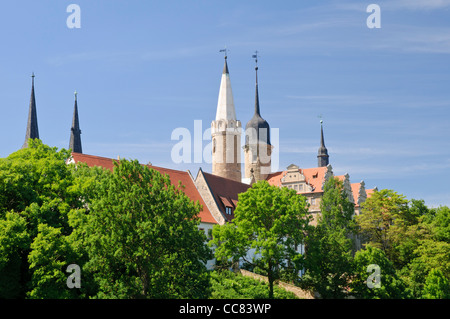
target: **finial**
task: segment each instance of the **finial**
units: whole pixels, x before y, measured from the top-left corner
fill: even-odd
[[[32,84],[34,87],[34,81],[35,75],[33,71],[31,76],[32,78]]]
[[[224,58],[227,59],[227,54],[228,50],[226,46],[225,47],[225,48],[218,51],[220,52],[224,52],[224,56],[225,54]]]
[[[78,91],[77,93],[76,89],[74,92],[75,100],[77,100]]]
[[[323,121],[323,119],[322,121],[323,116],[324,115],[320,114],[317,116],[320,120],[320,124],[322,125]]]
[[[255,60],[255,65],[256,63],[255,69],[258,70],[258,65],[257,67],[258,59],[258,51],[256,50],[254,55],[252,55],[252,58],[256,59]]]

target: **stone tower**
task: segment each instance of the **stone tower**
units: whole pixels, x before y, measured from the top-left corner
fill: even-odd
[[[78,111],[77,102],[77,92],[75,92],[75,98],[74,109],[73,118],[70,137],[69,148],[70,149],[75,153],[82,153],[81,135],[81,131],[79,125]]]
[[[27,148],[28,146],[28,141],[30,138],[35,139],[39,139],[39,133],[37,119],[37,115],[35,98],[34,85],[34,80],[35,76],[33,72],[32,76],[32,82],[31,95],[29,107],[29,112],[26,132],[25,141],[22,147],[23,148]]]
[[[270,142],[270,127],[267,121],[262,118],[260,112],[258,85],[258,66],[255,67],[256,77],[255,100],[255,112],[251,120],[246,124],[245,131],[245,144],[244,148],[245,164],[245,178],[250,179],[253,177],[255,181],[265,180],[271,171],[271,162],[272,146]],[[257,55],[252,56],[257,59]]]
[[[329,163],[329,157],[327,149],[325,146],[324,140],[323,129],[323,122],[322,120],[320,121],[321,125],[321,143],[318,152],[318,167],[326,167]]]
[[[215,120],[211,123],[212,141],[212,174],[241,182],[241,171],[240,144],[242,127],[240,121],[236,119],[236,115],[231,85],[229,72],[227,64],[227,56],[225,56],[225,62],[222,74],[219,93],[216,116]]]

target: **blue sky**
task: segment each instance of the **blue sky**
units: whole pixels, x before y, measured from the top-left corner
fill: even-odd
[[[35,72],[36,99],[40,137],[47,145],[68,148],[73,108],[73,91],[77,91],[83,151],[88,154],[115,158],[119,155],[159,166],[190,171],[195,175],[199,167],[210,172],[212,166],[207,163],[173,163],[170,152],[177,141],[171,140],[172,131],[180,126],[194,132],[194,120],[202,120],[203,131],[207,129],[215,116],[223,59],[219,50],[226,46],[237,117],[244,125],[252,117],[254,104],[254,62],[251,56],[256,49],[260,52],[258,76],[261,112],[272,128],[279,129],[279,171],[293,163],[305,168],[316,167],[320,133],[319,114],[323,117],[326,144],[335,175],[349,173],[352,182],[365,181],[367,188],[376,187],[393,189],[409,198],[423,199],[431,206],[450,205],[450,0],[326,1],[108,1],[21,1],[2,2],[0,21],[1,54],[0,68],[0,156],[5,157],[21,147],[24,140],[30,94],[31,73]],[[373,2],[381,7],[381,29],[368,29],[366,7]],[[66,7],[73,2],[81,7],[81,28],[68,29]]]

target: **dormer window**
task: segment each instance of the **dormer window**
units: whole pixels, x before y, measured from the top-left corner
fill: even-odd
[[[232,213],[232,208],[230,207],[226,207],[226,213],[227,215],[231,215]]]

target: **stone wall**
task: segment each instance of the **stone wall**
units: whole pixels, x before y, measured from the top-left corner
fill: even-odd
[[[281,287],[282,287],[286,290],[294,293],[298,298],[303,299],[315,299],[313,295],[309,292],[301,289],[298,287],[284,282],[278,281],[275,284]],[[240,269],[241,274],[245,276],[260,280],[267,282],[268,282],[267,276],[263,276],[243,269]]]

